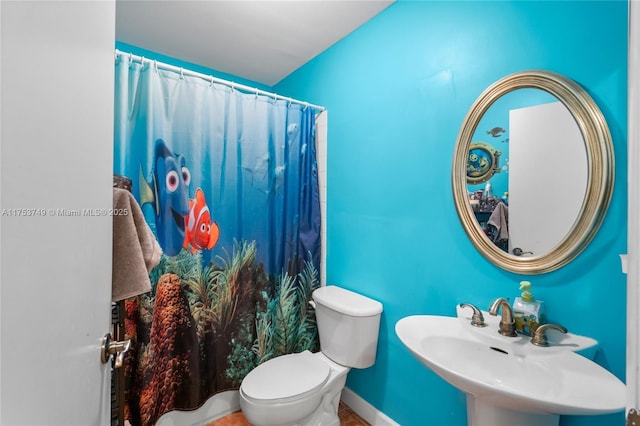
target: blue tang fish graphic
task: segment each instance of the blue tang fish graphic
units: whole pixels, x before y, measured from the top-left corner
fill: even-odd
[[[173,154],[162,139],[157,139],[155,146],[153,161],[153,172],[151,181],[146,181],[140,166],[140,205],[152,204],[154,208],[156,229],[158,241],[165,254],[169,256],[176,256],[182,248],[185,237],[185,218],[189,213],[188,185],[191,179],[190,171],[186,166],[185,158],[179,154]]]

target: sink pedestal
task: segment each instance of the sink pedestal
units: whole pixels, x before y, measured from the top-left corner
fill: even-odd
[[[510,410],[506,408],[496,406],[479,400],[474,396],[467,394],[467,412],[468,426],[511,426],[515,425],[522,426],[558,426],[559,422],[559,415],[547,414],[536,414]]]

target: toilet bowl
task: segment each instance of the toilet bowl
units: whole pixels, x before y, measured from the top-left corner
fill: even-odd
[[[321,352],[313,353],[309,351],[278,356],[256,367],[243,380],[240,387],[240,406],[247,420],[254,426],[339,426],[338,407],[342,390],[345,385],[347,375],[351,368],[367,368],[374,364],[376,353],[382,305],[376,301],[337,286],[326,286],[315,290],[312,295],[313,301],[309,303],[315,309]]]
[[[305,351],[300,353],[280,356],[256,367],[243,381],[240,388],[240,406],[247,420],[254,426],[340,426],[337,412],[341,392],[346,382],[346,376],[350,369],[333,362],[320,352],[316,353]]]

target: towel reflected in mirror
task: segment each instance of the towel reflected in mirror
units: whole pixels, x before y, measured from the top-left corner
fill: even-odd
[[[493,242],[501,249],[506,252],[508,252],[508,242],[509,238],[508,223],[508,206],[503,202],[498,202],[487,222],[487,233],[492,242]]]

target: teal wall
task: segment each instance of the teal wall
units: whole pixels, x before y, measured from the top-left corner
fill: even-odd
[[[537,297],[546,301],[550,321],[563,323],[572,332],[593,337],[602,343],[596,361],[625,380],[625,277],[621,272],[618,254],[626,252],[626,183],[627,3],[615,1],[541,1],[475,1],[419,2],[399,1],[277,85],[274,91],[327,107],[329,114],[328,143],[327,280],[380,300],[384,305],[377,364],[370,369],[350,371],[347,386],[403,426],[442,425],[466,425],[465,396],[416,361],[395,336],[394,325],[402,317],[414,314],[454,314],[456,303],[471,302],[487,309],[491,301],[499,296],[513,297],[518,294],[518,282],[525,277],[503,271],[481,256],[467,238],[455,213],[451,185],[451,165],[456,138],[464,116],[478,95],[490,84],[509,73],[530,69],[544,69],[564,74],[581,84],[600,106],[610,126],[616,154],[615,192],[605,220],[593,242],[575,261],[555,272],[531,277]],[[607,416],[561,418],[562,425],[602,425],[623,424],[623,413]]]
[[[212,75],[215,77],[253,88],[267,91],[271,91],[272,87],[236,76],[222,72],[217,70],[213,70],[204,66],[169,56],[120,41],[116,41],[116,49],[126,53],[129,53],[149,59],[179,67],[182,67],[186,70],[197,72],[208,76]]]

